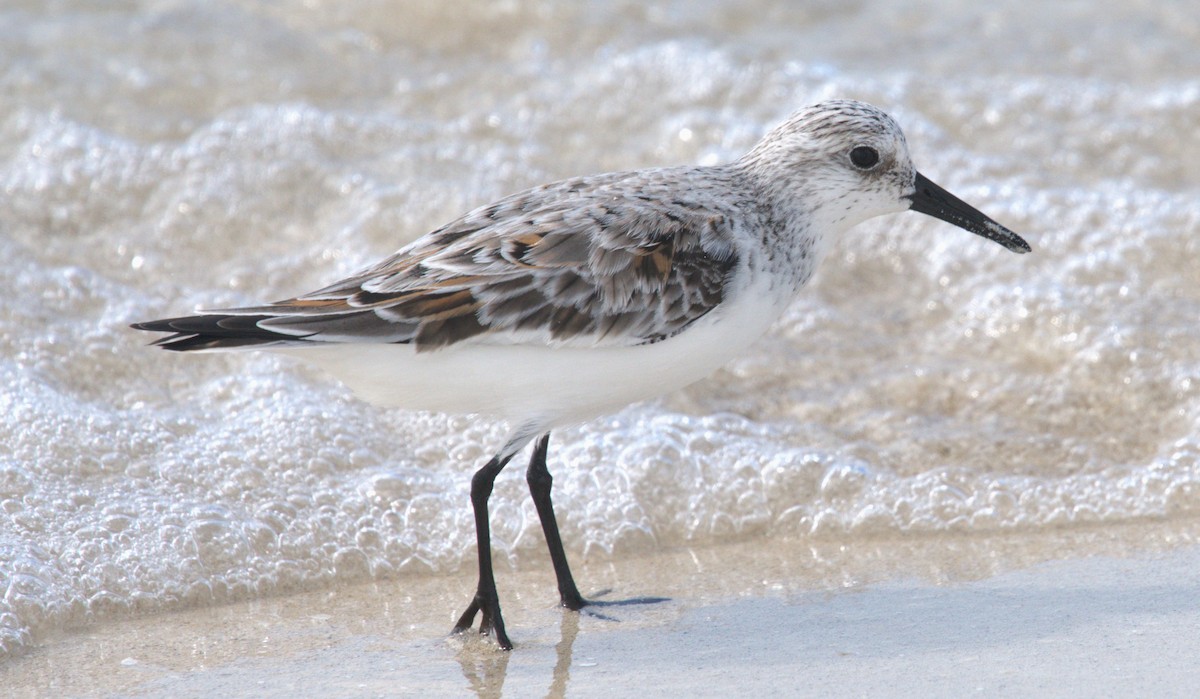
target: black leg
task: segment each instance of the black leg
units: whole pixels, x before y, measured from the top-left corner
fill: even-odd
[[[589,603],[580,594],[574,581],[564,552],[551,499],[552,477],[546,466],[549,432],[539,438],[535,444],[527,472],[527,482],[540,519],[557,579],[562,606],[572,610],[579,610]]]
[[[510,454],[502,457],[498,455],[477,471],[472,480],[471,496],[476,524],[479,574],[477,591],[472,601],[453,629],[453,633],[460,633],[470,628],[477,612],[482,612],[480,633],[485,634],[494,630],[497,644],[504,650],[512,650],[512,644],[505,631],[495,584],[490,547],[490,531],[487,505],[495,479],[511,458]]]

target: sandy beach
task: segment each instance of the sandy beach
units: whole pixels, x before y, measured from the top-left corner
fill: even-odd
[[[1200,549],[1193,545],[1197,527],[1148,525],[1046,535],[818,544],[794,542],[782,547],[754,542],[673,552],[581,569],[581,576],[608,592],[600,600],[664,596],[665,602],[603,605],[580,615],[551,607],[553,581],[544,570],[501,574],[515,650],[505,654],[484,638],[445,636],[455,612],[472,588],[471,575],[411,578],[111,623],[46,639],[0,671],[0,681],[15,697],[70,696],[176,697],[257,696],[385,697],[390,696],[728,696],[733,693],[773,696],[1193,696],[1200,688],[1200,634]]]

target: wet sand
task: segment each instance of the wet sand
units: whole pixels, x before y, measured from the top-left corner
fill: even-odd
[[[549,565],[501,573],[499,581],[514,652],[500,652],[486,639],[445,635],[473,586],[473,576],[409,577],[211,608],[122,620],[48,636],[0,670],[0,683],[15,696],[326,696],[727,696],[737,694],[820,696],[1068,696],[1193,696],[1200,688],[1200,547],[1195,546],[1200,523],[1187,521],[1069,531],[1037,536],[937,537],[845,544],[834,541],[746,542],[577,566],[585,591],[610,603],[580,615],[556,609]]]

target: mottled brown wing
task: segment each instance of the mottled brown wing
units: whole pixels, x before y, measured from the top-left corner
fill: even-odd
[[[631,188],[616,174],[598,185],[595,179],[567,181],[524,192],[477,210],[411,244],[374,267],[316,292],[263,307],[214,311],[208,316],[226,325],[257,328],[264,342],[380,342],[413,343],[423,351],[467,340],[500,344],[546,344],[560,346],[626,346],[659,341],[680,332],[721,303],[735,259],[726,215],[676,198],[664,199],[650,181]],[[172,319],[178,336],[166,340],[197,342],[204,329]]]

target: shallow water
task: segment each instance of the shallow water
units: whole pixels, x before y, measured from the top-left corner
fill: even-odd
[[[6,289],[0,309],[0,656],[18,651],[56,628],[358,580],[434,575],[474,565],[469,475],[500,444],[505,427],[474,419],[378,410],[313,370],[276,355],[179,356],[148,349],[127,323],[191,310],[280,299],[337,279],[470,208],[521,188],[565,176],[625,168],[734,159],[792,109],[833,95],[880,104],[900,120],[920,170],[1028,238],[1035,252],[1021,258],[949,226],[910,214],[874,220],[848,233],[783,320],[746,355],[692,388],[556,435],[550,462],[565,545],[573,559],[592,561],[749,538],[852,541],[911,535],[990,535],[1194,518],[1200,510],[1200,105],[1200,15],[1186,2],[1097,7],[1064,3],[1035,12],[1016,1],[954,12],[928,3],[827,3],[789,10],[772,3],[534,3],[236,2],[28,2],[0,8],[0,267]],[[546,566],[535,512],[517,467],[501,477],[492,504],[498,565]]]

